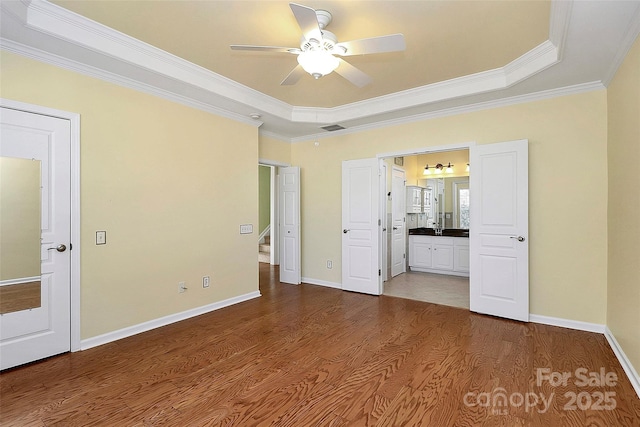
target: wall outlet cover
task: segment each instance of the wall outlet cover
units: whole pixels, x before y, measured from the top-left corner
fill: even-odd
[[[106,231],[96,231],[96,245],[102,245],[106,244]]]

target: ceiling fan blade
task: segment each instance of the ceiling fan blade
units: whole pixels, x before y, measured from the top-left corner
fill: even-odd
[[[309,7],[290,2],[290,7],[306,40],[314,39],[319,42],[322,41],[322,34],[318,22],[315,10]]]
[[[281,85],[293,85],[297,83],[298,81],[306,72],[302,67],[303,66],[299,65],[293,69],[281,83]]]
[[[301,50],[297,48],[280,47],[270,46],[241,45],[240,45],[229,45],[232,50],[256,51],[269,52],[276,52],[297,54],[301,53]]]
[[[371,77],[366,74],[357,68],[345,61],[338,57],[340,63],[338,67],[335,71],[336,72],[356,86],[361,88],[371,83],[372,81]]]
[[[406,46],[404,36],[401,34],[394,34],[392,35],[382,36],[339,43],[335,46],[334,53],[344,56],[358,55],[380,53],[406,50]],[[340,46],[346,49],[346,53],[340,53]]]

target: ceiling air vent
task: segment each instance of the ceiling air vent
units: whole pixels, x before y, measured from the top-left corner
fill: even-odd
[[[334,125],[330,125],[322,127],[321,128],[327,131],[331,132],[339,130],[345,129],[345,128],[339,125],[335,124]]]

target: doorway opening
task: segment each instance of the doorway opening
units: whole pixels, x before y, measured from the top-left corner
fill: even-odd
[[[469,287],[469,175],[470,171],[468,146],[449,150],[438,150],[382,157],[386,178],[383,182],[381,210],[385,223],[383,227],[382,264],[385,268],[383,276],[383,294],[398,297],[469,309],[470,292]],[[404,186],[398,187],[393,171],[404,170],[405,181]],[[399,239],[396,235],[400,223],[404,224],[404,246],[394,245]],[[399,258],[403,260],[403,268],[392,268]]]
[[[258,188],[259,196],[258,225],[258,261],[262,263],[274,264],[274,249],[272,244],[273,240],[272,235],[273,211],[275,204],[275,193],[273,190],[275,178],[275,166],[258,164]]]

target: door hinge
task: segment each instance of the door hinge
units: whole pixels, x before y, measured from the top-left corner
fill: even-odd
[[[378,219],[378,226],[381,226],[381,219]]]
[[[69,250],[73,250],[73,247],[71,242],[69,245]]]
[[[381,271],[379,268],[378,273],[378,275],[381,276]]]
[[[406,254],[403,254],[403,259],[406,259]]]

